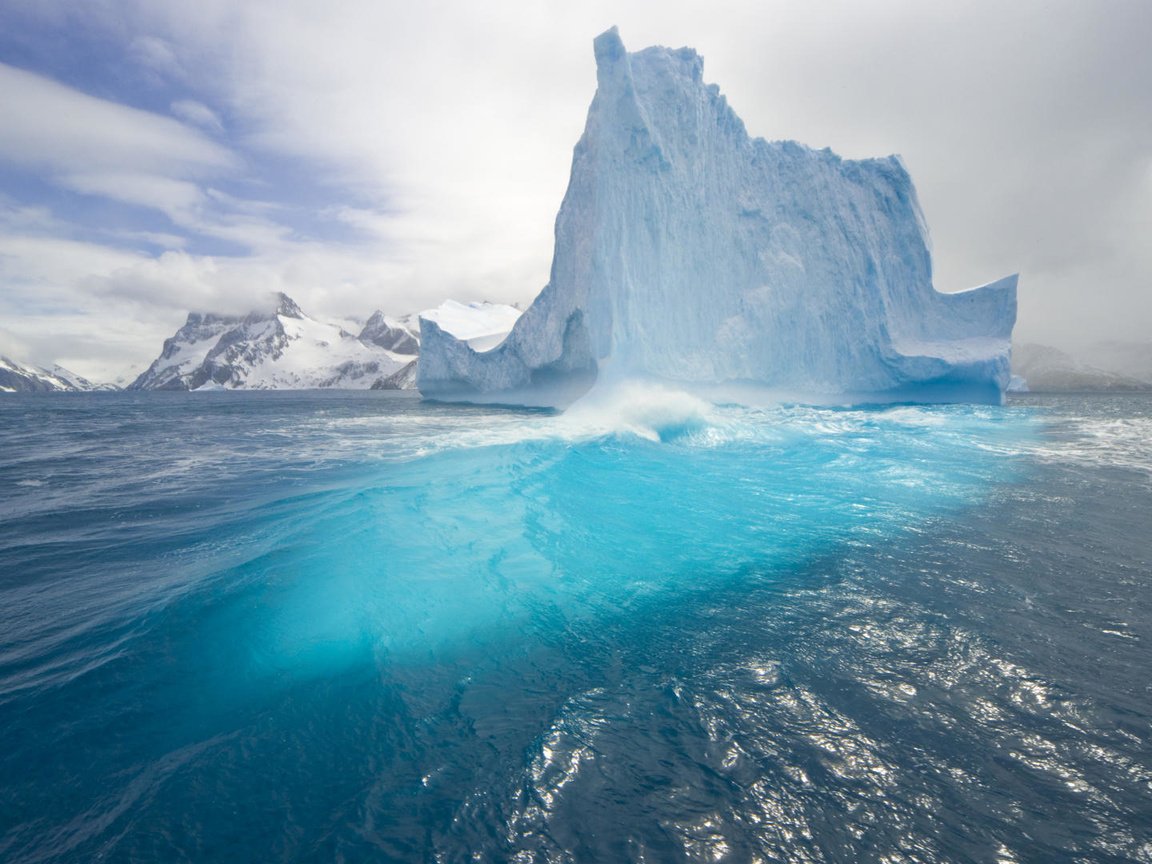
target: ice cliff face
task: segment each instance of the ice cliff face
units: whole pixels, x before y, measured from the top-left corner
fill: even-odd
[[[583,135],[575,148],[570,184],[556,221],[551,280],[500,346],[484,349],[452,336],[430,319],[422,321],[418,387],[425,396],[450,400],[562,405],[586,390],[598,378],[645,376],[698,385],[747,383],[798,396],[998,401],[1008,381],[1009,341],[1016,314],[1016,277],[953,295],[934,291],[923,222],[910,177],[897,157],[854,161],[796,144],[751,138],[716,86],[703,83],[701,58],[691,49],[652,48],[629,55],[614,28],[595,39],[598,86]]]
[[[184,326],[165,342],[162,353],[128,389],[194,390],[199,389],[295,389],[328,388],[366,389],[383,382],[407,366],[416,354],[387,349],[371,339],[355,337],[337,326],[311,319],[289,298],[281,293],[274,311],[240,317],[190,313]],[[397,334],[392,343],[404,348],[411,347]]]

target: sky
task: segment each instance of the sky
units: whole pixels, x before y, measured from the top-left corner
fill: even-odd
[[[1141,0],[940,4],[911,0],[756,2],[432,2],[399,4],[383,0],[0,0],[0,353],[44,365],[59,363],[96,381],[129,380],[152,360],[190,311],[246,312],[283,290],[315,318],[365,318],[377,308],[396,316],[434,306],[447,298],[528,304],[548,280],[554,222],[595,84],[592,38],[614,24],[631,51],[655,44],[695,47],[705,59],[705,79],[718,84],[753,136],[795,140],[852,158],[901,154],[913,178],[932,234],[936,288],[951,292],[1020,272],[1018,339],[1073,347],[1099,339],[1148,340],[1152,321],[1152,5]]]

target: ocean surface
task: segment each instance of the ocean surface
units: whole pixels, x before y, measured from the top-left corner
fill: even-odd
[[[428,405],[405,393],[5,394],[0,407],[0,862],[569,862],[779,861],[794,862],[1152,862],[1152,398],[1145,396],[1017,396],[1004,407],[897,407],[867,410],[709,406],[683,394],[642,387],[560,414]]]

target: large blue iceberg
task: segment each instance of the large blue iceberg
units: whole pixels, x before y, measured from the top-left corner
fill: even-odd
[[[934,289],[925,225],[910,177],[898,157],[846,161],[830,151],[751,138],[716,86],[702,82],[703,59],[691,49],[652,48],[629,54],[614,27],[595,40],[598,86],[573,162],[570,183],[557,219],[551,280],[500,345],[482,352],[423,320],[418,389],[432,399],[564,406],[601,380],[641,377],[706,389],[751,387],[797,399],[864,401],[1000,401],[1009,380],[1010,338],[1016,315],[1016,276],[961,293],[941,294]]]

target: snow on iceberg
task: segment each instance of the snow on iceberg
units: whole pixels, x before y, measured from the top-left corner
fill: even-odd
[[[583,135],[575,148],[570,183],[557,218],[551,280],[500,345],[475,347],[424,318],[417,386],[426,398],[565,406],[600,380],[645,377],[700,387],[746,385],[815,400],[999,401],[1009,379],[1009,345],[1016,314],[1016,276],[961,293],[941,294],[933,288],[926,230],[911,180],[898,157],[852,161],[798,144],[751,138],[716,86],[702,82],[703,59],[692,50],[656,47],[629,54],[614,27],[594,40],[598,84]]]
[[[521,310],[512,306],[481,301],[464,304],[453,300],[448,300],[437,307],[420,313],[421,328],[427,322],[433,322],[439,330],[452,336],[479,351],[487,350],[500,344],[507,336],[521,315]]]

